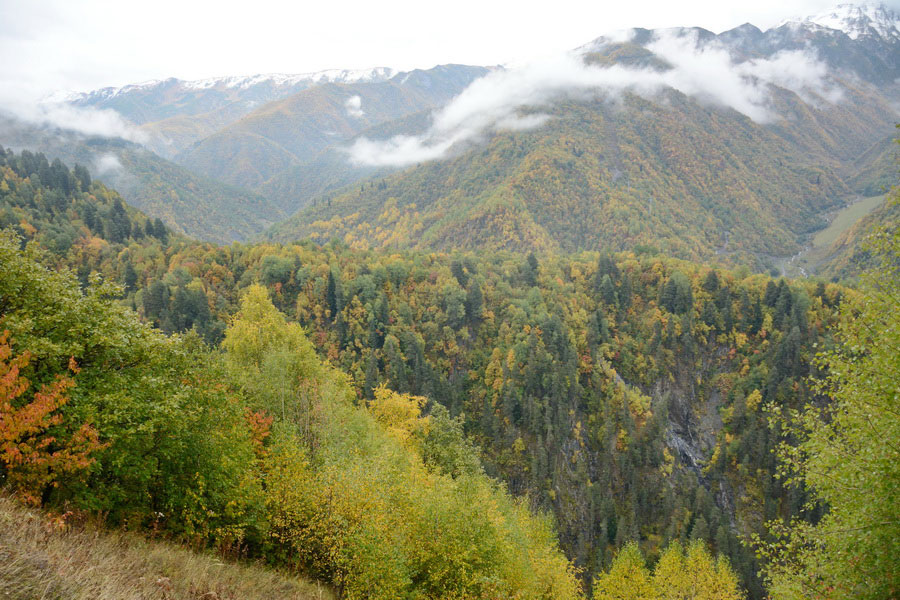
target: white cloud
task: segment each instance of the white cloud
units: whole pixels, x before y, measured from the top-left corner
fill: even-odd
[[[95,171],[101,176],[121,170],[123,167],[119,159],[115,155],[107,153],[97,158],[94,163]]]
[[[26,84],[0,85],[0,108],[17,118],[34,125],[58,127],[87,135],[121,138],[138,143],[145,143],[148,139],[146,134],[113,110],[74,106],[53,98],[41,97],[36,89]]]
[[[344,104],[347,114],[352,117],[359,118],[363,117],[365,114],[361,107],[362,106],[361,97],[358,95],[354,95],[346,100]]]
[[[384,166],[401,166],[441,158],[452,148],[476,142],[491,132],[506,129],[522,130],[542,126],[549,116],[531,112],[566,96],[594,94],[614,97],[628,91],[650,98],[664,88],[673,88],[704,102],[731,108],[758,122],[764,123],[776,118],[770,106],[769,85],[777,85],[805,95],[816,94],[832,102],[837,100],[839,91],[828,84],[824,65],[812,55],[802,51],[782,52],[771,58],[735,63],[725,47],[715,44],[699,47],[695,36],[665,31],[647,47],[671,65],[671,69],[632,68],[616,65],[602,67],[586,65],[579,54],[571,53],[558,54],[520,67],[493,72],[474,82],[446,106],[434,113],[432,124],[426,132],[417,136],[397,136],[385,141],[358,139],[348,150],[351,163]]]
[[[139,143],[147,142],[147,135],[128,122],[118,113],[113,110],[75,107],[70,105],[51,103],[43,103],[36,106],[36,112],[26,115],[26,120],[30,119],[38,122],[76,131],[88,135],[120,138]]]
[[[758,122],[765,123],[777,118],[770,108],[770,84],[793,91],[808,101],[812,98],[811,94],[819,94],[833,103],[840,99],[840,90],[828,82],[826,66],[812,53],[804,50],[782,51],[769,58],[752,60],[736,63],[727,49],[715,42],[698,48],[696,36],[667,33],[659,36],[646,47],[675,67],[663,73],[664,84],[701,100],[732,108]]]
[[[828,81],[826,65],[809,52],[796,50],[798,51],[782,51],[765,60],[750,60],[741,65],[744,72],[748,75],[795,92],[807,102],[816,102],[816,95],[832,103],[838,103],[843,97],[842,89]]]
[[[351,161],[357,165],[380,166],[402,166],[442,158],[454,143],[454,139],[432,140],[425,141],[419,136],[411,136],[397,135],[386,141],[374,141],[364,138],[357,140],[350,150]]]

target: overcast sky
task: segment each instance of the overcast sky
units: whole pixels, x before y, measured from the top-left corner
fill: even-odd
[[[697,25],[718,32],[750,21],[764,29],[786,18],[818,12],[833,5],[835,0],[761,0],[734,2],[727,0],[620,0],[615,2],[559,0],[541,2],[474,0],[431,2],[427,0],[356,1],[352,0],[275,1],[179,0],[0,0],[0,84],[8,94],[37,97],[55,90],[85,90],[173,76],[186,79],[274,72],[298,73],[333,68],[360,68],[383,66],[407,69],[444,63],[495,64],[523,61],[582,44],[606,32],[635,26],[654,27]],[[900,0],[891,0],[888,4],[896,7]]]

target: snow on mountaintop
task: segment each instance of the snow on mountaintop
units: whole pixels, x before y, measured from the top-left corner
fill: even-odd
[[[876,35],[884,39],[900,39],[900,15],[883,4],[839,4],[833,8],[808,17],[786,20],[782,25],[800,23],[812,24],[846,33],[851,39],[858,39],[863,36]]]
[[[108,87],[102,88],[88,92],[82,92],[66,90],[62,90],[54,92],[41,99],[45,102],[58,103],[75,102],[90,97],[112,98],[122,93],[137,90],[150,88],[161,84],[167,81],[177,81],[156,79],[133,84],[129,84],[121,87]]]
[[[347,83],[365,81],[381,81],[389,79],[397,73],[394,69],[382,67],[368,69],[356,70],[347,70],[333,69],[310,73],[296,74],[263,74],[248,76],[230,76],[182,82],[184,87],[195,89],[206,89],[221,85],[227,88],[235,88],[246,89],[255,85],[269,82],[276,86],[292,85],[303,82],[323,83],[327,82],[338,83]]]
[[[105,99],[112,98],[124,93],[150,89],[163,85],[176,85],[186,89],[199,90],[217,88],[230,88],[247,89],[260,84],[270,84],[275,87],[288,87],[303,83],[317,84],[326,83],[348,83],[386,81],[399,73],[395,69],[384,67],[378,67],[370,69],[350,70],[334,69],[308,73],[294,74],[262,74],[247,76],[226,76],[195,80],[180,80],[175,78],[152,80],[120,87],[108,87],[88,92],[57,92],[45,99],[60,102],[75,102],[82,100],[101,98]]]

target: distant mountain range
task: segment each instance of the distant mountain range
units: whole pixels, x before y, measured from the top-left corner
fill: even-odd
[[[176,162],[202,173],[213,176],[218,173],[224,181],[254,190],[286,170],[311,163],[325,150],[343,145],[356,135],[376,126],[444,105],[473,81],[487,72],[484,68],[457,66],[444,66],[428,70],[401,74],[382,81],[362,81],[351,84],[330,82],[314,86],[283,99],[266,104],[179,153],[175,158]]]
[[[573,52],[574,59],[543,70],[449,65],[403,73],[387,69],[216,78],[197,81],[171,79],[58,97],[78,108],[115,110],[146,136],[145,148],[68,136],[64,145],[51,143],[46,131],[28,137],[20,123],[14,142],[0,126],[0,145],[34,148],[70,160],[87,160],[101,179],[100,159],[108,154],[119,156],[117,174],[126,199],[180,231],[217,242],[250,238],[286,216],[265,235],[276,240],[339,238],[360,246],[540,249],[655,248],[687,258],[751,263],[762,269],[797,251],[809,234],[827,223],[822,216],[858,194],[873,195],[896,176],[891,143],[900,104],[900,37],[897,14],[883,6],[845,4],[811,17],[792,19],[764,32],[749,23],[717,35],[701,28],[639,29],[602,36]]]
[[[385,81],[398,74],[387,67],[359,71],[335,70],[293,75],[279,74],[222,77],[191,81],[170,78],[117,87],[109,87],[85,93],[60,93],[57,98],[75,106],[114,110],[151,135],[149,145],[160,154],[170,158],[190,145],[267,103],[325,83],[352,83]]]
[[[309,197],[367,176],[375,170],[348,165],[344,154],[333,150],[357,133],[441,106],[490,68],[448,65],[422,71],[398,72],[384,68],[361,71],[329,71],[300,75],[266,75],[218,78],[198,81],[162,80],[80,94],[59,94],[54,97],[82,109],[114,110],[136,126],[145,139],[143,147],[120,140],[108,140],[21,122],[10,115],[0,117],[0,146],[41,151],[70,163],[78,160],[93,170],[93,175],[120,189],[128,201],[179,231],[198,238],[227,243],[248,238],[295,211]],[[314,182],[290,177],[292,171],[316,173]],[[301,200],[287,194],[299,188],[305,191]],[[115,157],[115,169],[109,168],[111,155]]]

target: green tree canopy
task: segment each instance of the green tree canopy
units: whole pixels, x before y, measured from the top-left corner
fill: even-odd
[[[801,411],[775,412],[775,422],[800,440],[796,446],[783,444],[780,450],[784,474],[810,491],[812,502],[827,506],[827,513],[814,525],[800,521],[770,523],[775,542],[758,544],[760,554],[769,561],[766,571],[772,597],[782,599],[826,598],[831,599],[873,599],[896,598],[900,591],[900,396],[900,236],[900,227],[878,232],[870,241],[872,254],[878,258],[877,266],[861,277],[861,295],[847,296],[841,310],[842,320],[836,331],[838,345],[820,355],[820,366],[827,373],[819,382],[819,391],[832,397],[832,402],[824,407],[812,405]]]

